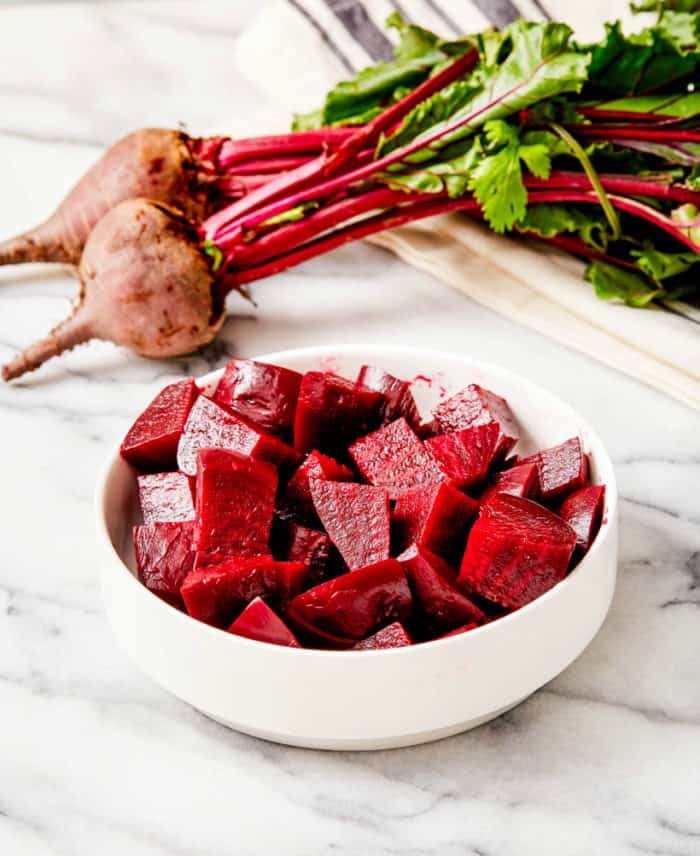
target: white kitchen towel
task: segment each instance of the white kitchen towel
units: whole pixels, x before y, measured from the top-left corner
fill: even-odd
[[[700,410],[700,313],[682,304],[668,309],[637,310],[603,302],[582,279],[583,263],[540,244],[500,237],[460,214],[443,216],[377,235],[372,241],[469,295],[472,299],[565,344],[578,349],[695,407]],[[628,28],[646,24],[645,15],[631,20],[627,0],[457,0],[276,0],[266,5],[239,38],[233,55],[238,68],[277,105],[271,113],[231,123],[230,132],[251,134],[251,120],[260,134],[289,127],[290,112],[318,108],[329,86],[368,65],[391,57],[393,36],[384,29],[385,18],[395,10],[406,20],[424,25],[446,37],[477,31],[491,25],[501,26],[521,15],[538,21],[548,18],[568,21],[582,40],[600,37],[604,21],[620,17]]]

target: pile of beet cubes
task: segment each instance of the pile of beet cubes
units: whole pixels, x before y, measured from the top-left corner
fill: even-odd
[[[365,365],[355,381],[321,370],[301,374],[285,368],[246,360],[231,361],[212,395],[204,395],[190,379],[166,387],[137,419],[122,444],[121,454],[137,471],[143,523],[133,529],[139,578],[152,592],[193,617],[238,635],[283,646],[364,649],[399,647],[464,632],[527,604],[559,582],[590,546],[601,522],[605,487],[588,484],[588,460],[579,437],[525,458],[510,456],[518,438],[518,425],[505,399],[474,384],[437,405],[429,422],[422,422],[408,382]]]

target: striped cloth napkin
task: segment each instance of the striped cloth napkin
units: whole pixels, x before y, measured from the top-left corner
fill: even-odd
[[[636,310],[600,301],[582,278],[583,263],[539,243],[503,239],[460,214],[445,215],[385,233],[370,239],[414,266],[427,271],[482,304],[655,387],[700,410],[700,312],[682,303],[663,309]],[[536,20],[551,18],[568,21],[582,40],[597,39],[603,32],[603,21],[620,17],[629,28],[647,24],[643,15],[630,22],[627,0],[448,0],[275,0],[264,6],[235,44],[234,59],[243,74],[267,95],[273,111],[230,124],[223,130],[250,135],[251,130],[262,133],[288,129],[291,109],[298,113],[318,107],[329,87],[367,65],[392,57],[392,35],[383,27],[387,16],[397,10],[407,21],[416,22],[447,37],[503,25],[520,16]]]

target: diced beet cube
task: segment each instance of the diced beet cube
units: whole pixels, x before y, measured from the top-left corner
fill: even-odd
[[[564,500],[559,511],[560,516],[569,524],[576,534],[578,548],[585,552],[589,549],[599,529],[603,514],[605,495],[605,487],[601,485],[592,485],[578,490],[572,493]]]
[[[528,463],[536,463],[538,471],[538,494],[545,501],[562,497],[568,493],[585,486],[588,480],[588,458],[584,451],[579,437],[574,437],[557,446],[539,452],[531,456],[517,461],[520,465]]]
[[[505,493],[526,498],[536,495],[538,488],[538,478],[537,465],[533,463],[526,463],[513,466],[497,474],[494,478],[492,483],[481,496],[481,503],[487,502],[495,493]]]
[[[140,579],[148,589],[173,605],[181,606],[180,588],[184,580],[192,570],[194,559],[194,553],[192,543],[194,523],[190,521],[148,523],[134,527],[133,535],[136,563]]]
[[[199,570],[221,564],[234,557],[221,553],[212,553],[205,551],[196,551],[194,561],[193,570]]]
[[[509,609],[519,608],[543,594],[564,577],[576,542],[576,535],[572,528],[551,511],[529,500],[507,494],[496,494],[481,508],[480,515],[471,530],[462,563],[458,581],[468,592],[478,594]]]
[[[221,449],[203,449],[199,452],[196,489],[196,509],[194,542],[196,550],[215,554],[219,553],[238,556],[251,556],[269,553],[268,545],[278,479],[275,467],[271,464]]]
[[[228,629],[230,633],[247,638],[272,644],[296,648],[301,647],[293,634],[280,618],[276,614],[261,598],[256,598],[250,603]]]
[[[192,408],[178,445],[177,457],[180,470],[189,475],[195,475],[197,464],[197,454],[200,449],[211,448],[225,449],[276,464],[281,469],[290,469],[296,466],[299,460],[298,454],[289,446],[277,438],[265,433],[242,417],[233,414],[205,396],[201,396]]]
[[[319,372],[307,372],[301,382],[294,424],[294,445],[300,452],[309,452],[315,449],[331,455],[343,453],[354,440],[376,427],[379,423],[379,412],[383,399],[381,393],[374,391],[335,375]]]
[[[136,420],[127,433],[121,445],[120,452],[122,457],[144,473],[175,469],[178,443],[192,407],[199,395],[199,391],[193,379],[188,379],[167,386],[158,394]]]
[[[424,548],[414,546],[402,554],[399,559],[410,582],[416,606],[426,617],[429,623],[445,629],[453,628],[467,623],[484,621],[485,616],[481,609],[455,586],[456,573],[450,565]]]
[[[360,370],[357,379],[357,383],[382,394],[383,400],[379,412],[382,423],[389,423],[401,417],[416,431],[420,424],[420,415],[412,393],[410,382],[397,378],[380,368],[364,365]]]
[[[213,396],[214,400],[269,431],[277,432],[292,429],[302,375],[295,371],[282,367],[250,360],[234,359],[227,364]]]
[[[462,634],[463,633],[476,628],[479,627],[479,624],[473,622],[453,630],[440,636],[439,638],[445,638]]]
[[[352,650],[375,650],[404,647],[412,644],[412,640],[406,630],[400,622],[394,622],[353,646]]]
[[[459,491],[449,481],[414,489],[403,494],[398,500],[392,514],[392,533],[394,548],[397,552],[402,552],[415,543],[448,560],[458,562],[463,554],[470,525],[477,515],[479,506],[477,502]]]
[[[194,519],[194,504],[190,479],[182,473],[176,472],[168,472],[137,476],[139,501],[145,523],[186,521]]]
[[[407,490],[422,484],[431,484],[444,480],[444,476],[435,460],[408,424],[404,418],[400,418],[361,438],[348,449],[349,453],[363,477],[372,484],[387,489],[391,499],[395,499]]]
[[[312,451],[296,471],[288,483],[286,491],[286,498],[293,508],[299,511],[305,518],[314,520],[316,516],[309,485],[310,479],[319,479],[349,482],[354,480],[353,472],[333,459],[316,451]]]
[[[307,567],[309,572],[308,577],[310,584],[315,585],[330,576],[329,569],[331,562],[331,549],[335,552],[331,540],[325,532],[320,532],[316,529],[311,529],[289,521],[280,521],[273,526],[273,555],[277,558],[292,562],[300,562]]]
[[[490,422],[451,433],[439,435],[425,441],[426,446],[434,457],[442,471],[451,479],[455,480],[463,490],[467,490],[483,482],[494,459],[499,439],[499,428],[496,423]]]
[[[495,453],[496,458],[504,458],[519,438],[519,428],[507,401],[501,397],[475,384],[472,384],[438,405],[433,412],[434,420],[441,433],[451,433],[467,428],[494,423],[498,426],[499,430]]]
[[[319,480],[312,480],[310,484],[315,508],[328,535],[340,552],[350,569],[356,569],[388,559],[390,551],[390,521],[389,498],[386,491],[372,486]]]
[[[181,594],[188,612],[193,617],[206,623],[221,627],[227,627],[249,602],[258,597],[271,598],[284,611],[295,596],[302,590],[306,576],[306,567],[300,563],[277,562],[270,555],[251,558],[232,558],[218,565],[191,572],[184,581],[181,588]]]
[[[411,610],[411,596],[407,580],[401,565],[396,559],[390,559],[347,573],[319,585],[296,597],[290,605],[290,617],[308,626],[317,627],[323,632],[345,639],[359,640],[364,639],[379,627],[397,620],[404,621],[409,617]]]

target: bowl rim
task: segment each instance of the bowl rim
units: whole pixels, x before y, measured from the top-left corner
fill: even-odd
[[[422,355],[435,360],[459,360],[475,368],[490,370],[530,387],[554,401],[559,409],[567,410],[578,421],[580,428],[601,450],[596,455],[596,464],[608,472],[605,487],[605,506],[600,528],[589,550],[570,574],[546,592],[524,606],[497,619],[466,632],[397,648],[361,650],[298,648],[275,645],[230,633],[225,629],[206,624],[175,608],[147,589],[131,571],[113,544],[108,529],[106,519],[107,484],[113,467],[120,458],[121,439],[111,450],[99,473],[94,493],[94,508],[99,547],[109,558],[110,568],[117,564],[119,573],[128,576],[136,596],[147,598],[155,609],[167,610],[171,620],[185,621],[192,632],[201,632],[232,646],[242,646],[242,651],[251,646],[260,651],[261,646],[272,655],[271,648],[280,656],[304,657],[308,658],[329,657],[342,660],[352,651],[352,660],[364,657],[418,656],[420,652],[464,643],[469,639],[497,632],[497,628],[521,620],[571,585],[571,581],[579,577],[601,549],[601,545],[615,528],[618,508],[617,484],[612,460],[598,433],[574,407],[546,387],[505,366],[458,353],[429,348],[417,348],[401,345],[343,343],[345,344],[307,346],[240,358],[272,363],[290,358],[326,358],[338,355],[355,355],[363,350],[413,358]],[[220,377],[224,370],[224,366],[194,379],[200,389]]]

